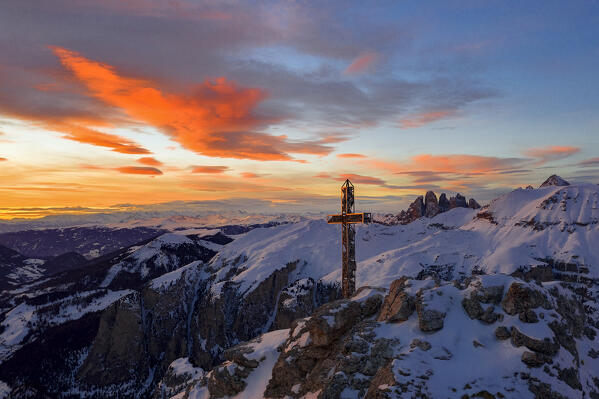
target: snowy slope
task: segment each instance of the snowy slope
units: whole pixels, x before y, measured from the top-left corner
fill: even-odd
[[[454,209],[430,219],[423,218],[404,226],[388,226],[377,224],[359,225],[356,237],[357,285],[386,286],[400,275],[416,276],[434,272],[448,279],[468,275],[474,270],[489,273],[512,273],[517,270],[559,262],[575,265],[580,274],[589,278],[599,278],[599,252],[593,249],[599,247],[599,185],[574,185],[565,187],[552,186],[534,190],[516,190],[497,199],[481,210]],[[238,271],[232,281],[241,283],[241,291],[247,290],[290,262],[300,261],[296,274],[296,278],[309,277],[331,281],[340,281],[340,226],[328,225],[322,220],[313,220],[270,228],[254,230],[230,244],[212,260],[211,267],[218,271],[222,279],[233,270]]]

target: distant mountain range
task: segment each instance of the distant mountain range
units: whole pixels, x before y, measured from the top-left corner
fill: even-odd
[[[599,323],[599,185],[570,185],[555,175],[536,190],[531,187],[510,192],[481,207],[455,207],[437,212],[423,200],[424,214],[409,223],[374,223],[357,228],[357,293],[350,300],[339,299],[340,265],[340,229],[319,219],[256,226],[238,225],[222,229],[176,230],[149,237],[89,260],[68,256],[35,262],[17,252],[0,248],[0,269],[12,273],[22,269],[36,275],[26,282],[16,281],[0,295],[0,391],[11,397],[89,397],[218,398],[222,397],[355,398],[447,397],[452,398],[550,398],[599,397],[599,345],[597,339]],[[49,262],[54,273],[43,270]]]

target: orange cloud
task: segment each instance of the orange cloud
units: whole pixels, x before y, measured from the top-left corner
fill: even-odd
[[[274,121],[266,118],[256,116],[253,111],[267,96],[263,90],[256,88],[243,88],[223,77],[206,81],[194,87],[190,95],[180,95],[161,92],[151,81],[120,76],[112,66],[87,59],[75,52],[59,47],[51,47],[65,68],[72,72],[76,78],[84,84],[90,95],[111,106],[118,108],[135,120],[157,128],[187,149],[206,156],[262,160],[293,160],[289,153],[325,155],[333,150],[325,141],[289,141],[286,135],[276,136],[252,131]]]
[[[354,59],[350,65],[345,69],[343,73],[347,75],[354,75],[364,73],[374,65],[378,58],[377,54],[372,52],[368,52],[361,55]]]
[[[255,173],[249,172],[243,172],[239,174],[244,178],[251,178],[249,179],[258,178],[262,176],[260,175]]]
[[[551,161],[559,160],[568,157],[577,153],[580,151],[580,147],[566,146],[545,146],[547,147],[533,148],[528,150],[523,153],[526,155],[535,158],[539,159],[538,164],[542,164]]]
[[[0,162],[3,161],[7,161],[7,158],[1,157],[0,158]]]
[[[152,157],[141,157],[143,158],[140,158],[136,161],[139,162],[141,164],[152,166],[160,166],[164,164]]]
[[[213,174],[218,174],[226,172],[230,168],[226,166],[194,166],[192,170],[192,173]]]
[[[337,157],[340,158],[367,158],[366,156],[361,154],[355,153],[344,153],[340,154],[337,154]]]
[[[409,115],[408,117],[404,118],[400,121],[400,126],[402,129],[417,128],[430,123],[437,121],[453,114],[453,111],[445,110],[437,111]]]
[[[150,154],[150,151],[132,141],[117,135],[105,133],[99,131],[91,128],[74,123],[62,122],[42,122],[43,126],[47,129],[63,133],[63,137],[70,140],[93,145],[112,149],[112,151],[127,154]]]
[[[152,167],[124,166],[126,167],[119,167],[114,169],[118,171],[119,172],[125,174],[130,174],[151,175],[163,175],[162,171],[156,168]]]

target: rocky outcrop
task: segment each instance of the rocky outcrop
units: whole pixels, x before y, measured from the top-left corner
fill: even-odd
[[[364,288],[359,290],[351,300],[342,300],[330,303],[317,310],[314,315],[306,319],[297,321],[292,327],[291,332],[272,371],[272,376],[264,393],[266,397],[280,398],[285,397],[299,398],[306,393],[320,391],[322,397],[339,397],[344,389],[356,390],[363,396],[368,392],[371,380],[391,360],[397,340],[381,339],[370,340],[373,334],[372,329],[375,325],[372,320],[379,310],[382,302],[382,295],[378,289]],[[389,375],[384,376],[382,371],[374,381],[388,379]]]
[[[87,384],[105,387],[113,385],[126,383],[130,386],[139,385],[146,379],[150,366],[144,341],[143,319],[139,293],[134,293],[113,304],[103,313],[96,338],[90,351],[79,371],[77,377]]]
[[[438,206],[439,204],[439,209],[440,213],[447,211],[450,209],[450,203],[445,193],[442,193],[439,197]]]
[[[478,209],[482,207],[480,205],[475,199],[471,198],[468,201],[468,208],[474,209]]]
[[[568,186],[571,184],[570,183],[559,176],[554,174],[555,175],[552,175],[539,186],[539,188],[547,187],[552,186]]]
[[[413,313],[416,309],[416,303],[415,298],[408,294],[404,290],[407,279],[406,277],[401,277],[403,278],[394,281],[390,287],[389,292],[385,297],[381,309],[381,311],[377,319],[379,321],[384,321],[399,322],[407,320]]]
[[[432,191],[428,191],[425,196],[425,209],[424,216],[429,217],[433,217],[437,215],[440,211],[440,210],[436,195]]]
[[[398,224],[408,224],[422,217],[431,218],[439,214],[455,208],[464,208],[479,209],[480,205],[472,198],[467,202],[465,197],[458,193],[455,197],[451,197],[448,201],[446,194],[442,193],[438,199],[433,191],[428,191],[424,197],[420,196],[410,204],[407,210],[403,210],[394,218]],[[394,219],[391,217],[385,217],[389,220]]]
[[[456,397],[523,397],[533,395],[537,399],[548,397],[595,397],[599,392],[591,376],[595,351],[584,355],[575,350],[581,345],[588,345],[584,333],[585,329],[596,329],[599,324],[592,320],[580,320],[577,300],[570,285],[545,287],[508,276],[478,276],[451,282],[432,279],[418,280],[405,277],[394,281],[383,298],[383,290],[363,287],[351,298],[325,304],[308,317],[294,322],[289,330],[275,331],[224,352],[226,361],[212,370],[205,379],[190,387],[182,398],[202,397],[215,398],[234,395],[249,390],[257,397],[300,399],[304,397],[333,398],[349,396],[371,398],[434,397],[450,392]],[[532,328],[518,316],[532,310],[544,326]],[[468,369],[468,373],[451,372],[463,368],[464,359],[474,366]],[[267,364],[272,364],[270,374],[254,372]],[[269,344],[270,336],[275,333],[284,334],[285,339],[278,339]],[[488,364],[488,357],[494,353],[502,353],[493,364]],[[271,346],[268,351],[261,352],[256,349],[260,345]],[[259,384],[252,378],[263,378]],[[263,387],[264,391],[256,391],[257,386]]]
[[[467,203],[465,197],[458,193],[457,193],[455,197],[450,197],[449,201],[450,203],[450,209],[459,208],[457,207],[465,208],[467,207]]]
[[[401,211],[397,217],[400,224],[407,224],[423,216],[426,210],[422,196],[418,196],[415,201],[411,203],[407,210],[408,211]]]

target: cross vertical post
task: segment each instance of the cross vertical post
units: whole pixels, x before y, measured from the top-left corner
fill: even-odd
[[[352,296],[355,291],[355,275],[356,271],[355,250],[355,223],[367,223],[371,221],[371,213],[355,213],[355,207],[354,186],[347,178],[341,188],[341,214],[333,215],[329,215],[327,219],[327,223],[332,224],[342,224],[342,293],[344,298],[348,298]]]

